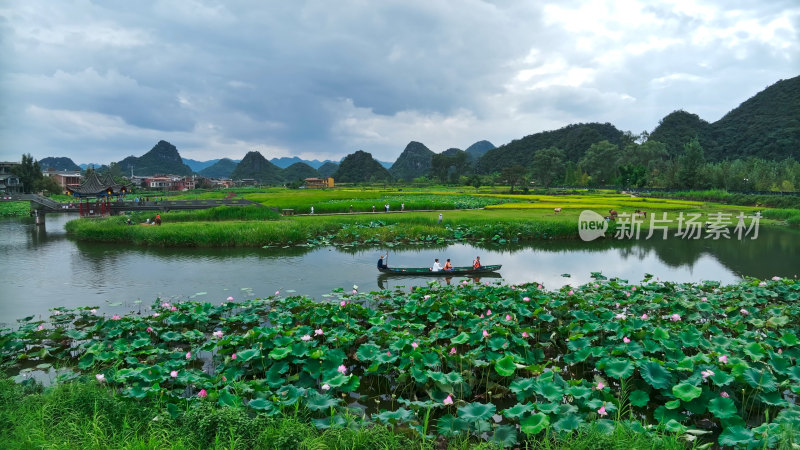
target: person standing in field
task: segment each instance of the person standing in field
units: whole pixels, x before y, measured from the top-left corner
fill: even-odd
[[[441,224],[443,219],[443,215],[441,212],[438,217],[438,219],[437,224]]]

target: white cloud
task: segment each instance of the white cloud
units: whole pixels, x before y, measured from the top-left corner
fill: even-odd
[[[457,4],[422,0],[389,0],[372,4],[354,0],[342,3],[191,0],[141,0],[134,8],[113,2],[9,0],[0,4],[0,99],[0,159],[18,159],[19,148],[29,149],[37,157],[87,154],[86,159],[107,162],[123,151],[140,155],[161,139],[171,140],[183,154],[241,157],[251,148],[262,148],[275,156],[310,155],[318,159],[337,159],[360,148],[383,160],[394,160],[410,140],[418,140],[436,152],[486,139],[498,145],[535,132],[587,121],[610,122],[624,130],[652,130],[665,114],[683,108],[711,122],[778,79],[798,76],[800,6],[793,0],[592,1],[500,2],[469,0]]]

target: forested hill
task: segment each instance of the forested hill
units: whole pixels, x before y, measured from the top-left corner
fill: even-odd
[[[761,158],[779,160],[790,156],[800,160],[800,76],[785,80],[781,80],[747,100],[712,125],[714,136],[724,159],[732,159],[753,156]]]
[[[280,168],[266,159],[260,152],[254,151],[249,151],[230,175],[231,178],[236,180],[245,179],[256,179],[260,184],[271,185],[280,185],[284,182],[283,172]]]
[[[715,140],[712,125],[695,114],[680,110],[671,113],[664,117],[648,137],[648,140],[663,143],[666,147],[668,157],[677,157],[684,153],[684,145],[696,137],[704,150],[705,157],[710,160],[719,160],[720,151]]]
[[[129,156],[118,163],[123,173],[130,173],[132,169],[134,174],[140,176],[145,176],[158,174],[191,175],[193,172],[191,168],[183,163],[180,155],[176,147],[168,142],[161,140],[148,152],[140,157]]]
[[[222,158],[214,163],[214,164],[199,171],[199,175],[214,178],[229,178],[231,174],[235,169],[238,163],[235,161],[228,158]]]
[[[590,123],[586,124],[572,124],[557,130],[537,133],[509,143],[488,151],[478,160],[477,169],[478,173],[488,174],[494,172],[501,172],[503,168],[518,165],[529,167],[535,155],[536,151],[551,147],[555,147],[563,150],[568,161],[577,162],[592,144],[605,140],[622,148],[625,137],[622,131],[610,124]]]
[[[418,177],[424,176],[429,172],[434,152],[420,142],[411,141],[393,164],[389,170],[392,176],[396,179],[410,181]]]
[[[80,171],[81,169],[73,160],[67,157],[46,157],[39,161],[40,168],[43,170],[52,169],[59,171]]]
[[[337,171],[333,176],[337,183],[340,182],[350,183],[370,181],[383,181],[390,180],[391,176],[388,170],[372,157],[370,153],[359,150],[354,153],[349,155],[342,160]]]

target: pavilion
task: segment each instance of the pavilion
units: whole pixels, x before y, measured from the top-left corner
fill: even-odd
[[[119,197],[129,192],[129,187],[116,183],[110,173],[107,173],[101,177],[94,171],[77,187],[67,187],[67,193],[77,198],[81,217],[108,214],[110,210],[109,205],[110,198],[113,196]],[[89,200],[94,198],[94,203]]]

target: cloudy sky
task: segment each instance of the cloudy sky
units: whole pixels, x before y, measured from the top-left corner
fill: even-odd
[[[307,159],[338,159],[361,148],[383,161],[394,161],[410,140],[420,141],[436,152],[486,139],[498,146],[529,134],[580,122],[609,122],[631,132],[651,131],[666,114],[681,108],[712,122],[776,81],[800,75],[800,3],[796,0],[443,1],[427,0],[338,1],[190,0],[5,0],[0,3],[0,160],[19,161],[23,152],[35,157],[68,156],[78,163],[105,163],[143,154],[162,138],[176,145],[184,158],[203,160],[224,157],[239,159],[254,149],[268,158],[295,155]]]

